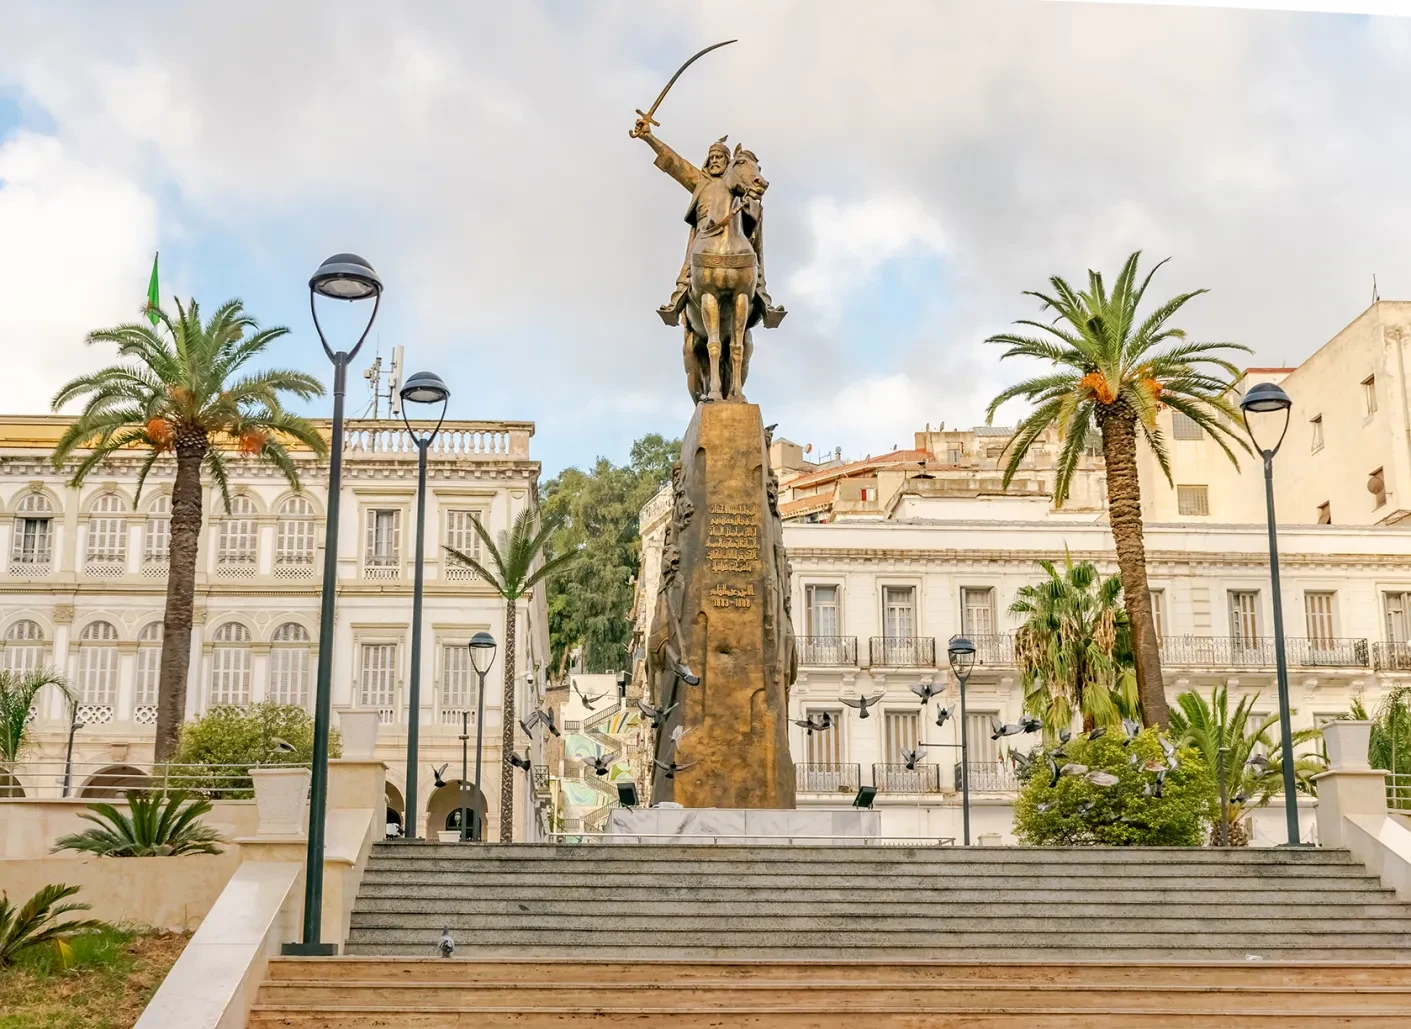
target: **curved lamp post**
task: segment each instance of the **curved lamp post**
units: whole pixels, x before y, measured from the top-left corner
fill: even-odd
[[[1273,460],[1288,431],[1292,401],[1284,390],[1276,383],[1264,382],[1251,386],[1239,403],[1247,433],[1263,459],[1276,657],[1276,668],[1282,748],[1282,767],[1289,846],[1299,846],[1301,841],[1298,812],[1286,658],[1273,486]],[[1255,434],[1250,415],[1263,416],[1255,420],[1267,427],[1266,434],[1272,437],[1272,426],[1276,424],[1282,412],[1282,425],[1272,446],[1266,446]]]
[[[970,845],[970,816],[968,750],[968,727],[966,715],[966,684],[976,661],[976,648],[971,640],[963,636],[953,637],[948,646],[948,655],[951,669],[959,681],[960,701],[961,756],[961,781],[963,816],[963,839],[965,847]]]
[[[402,413],[405,426],[418,451],[417,505],[409,696],[409,716],[406,767],[412,772],[407,776],[406,807],[411,817],[407,839],[415,839],[418,809],[416,776],[414,771],[418,766],[424,573],[425,498],[428,450],[443,424],[450,392],[440,377],[430,372],[417,372],[408,379],[399,392],[403,402]],[[441,403],[440,414],[435,426],[428,434],[420,435],[413,429],[407,415],[407,404],[431,405]]]
[[[333,408],[319,638],[302,941],[283,945],[284,954],[326,956],[338,953],[338,944],[323,944],[320,939],[326,816],[328,744],[331,712],[331,681],[337,561],[338,526],[343,440],[343,416],[347,369],[369,333],[378,311],[383,287],[380,278],[367,261],[355,254],[341,253],[326,259],[309,281],[311,313],[320,341],[334,368]],[[353,302],[373,298],[374,305],[366,327],[350,351],[335,351],[329,346],[318,319],[315,297]]]
[[[478,799],[481,791],[481,778],[483,743],[483,723],[485,679],[493,664],[497,647],[494,637],[489,632],[481,631],[474,634],[469,642],[470,659],[478,677],[476,772],[474,786]],[[466,742],[468,735],[464,722],[466,715],[463,711],[463,767],[461,781],[461,842],[471,838],[466,799],[465,781],[466,777]],[[483,825],[478,825],[474,839],[483,839]]]

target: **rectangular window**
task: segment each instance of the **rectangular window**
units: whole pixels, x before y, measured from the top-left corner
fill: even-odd
[[[1374,509],[1380,508],[1386,504],[1387,498],[1384,469],[1379,468],[1370,473],[1367,488],[1374,498]]]
[[[888,586],[883,588],[884,616],[884,636],[891,638],[906,638],[915,636],[915,621],[914,588],[909,586],[903,587]]]
[[[810,584],[805,587],[806,597],[806,635],[812,637],[835,637],[840,635],[838,613],[838,587],[834,585],[822,585]]]
[[[992,732],[991,719],[998,716],[998,712],[982,712],[970,711],[966,717],[966,729],[968,740],[968,748],[971,767],[997,763],[1000,759],[999,742],[991,739]]]
[[[919,711],[886,711],[884,717],[884,735],[885,739],[884,762],[894,764],[904,763],[902,749],[915,750],[919,743],[920,721]]]
[[[116,698],[119,653],[116,646],[80,646],[79,651],[79,672],[78,695],[80,704],[111,708]]]
[[[1329,646],[1334,638],[1333,613],[1333,602],[1335,593],[1331,591],[1310,592],[1304,593],[1307,636],[1314,646]]]
[[[966,587],[961,589],[962,613],[962,631],[967,637],[988,636],[994,633],[994,590],[988,587],[980,588]]]
[[[842,761],[842,709],[824,708],[811,708],[804,711],[804,719],[810,719],[826,712],[832,717],[834,724],[833,728],[808,735],[806,739],[806,760],[808,764],[823,765],[836,765]]]
[[[251,653],[249,648],[244,646],[217,646],[212,649],[212,672],[210,702],[212,706],[221,705],[246,706],[250,700],[251,672]]]
[[[465,643],[447,643],[442,645],[442,671],[439,701],[440,721],[447,724],[458,722],[461,711],[469,710],[474,672],[470,660],[470,651]]]
[[[1178,513],[1183,516],[1209,516],[1208,486],[1204,485],[1177,485]]]
[[[876,487],[862,487],[859,491],[859,499],[864,502],[875,502],[877,498],[877,492]]]
[[[1151,589],[1150,593],[1155,631],[1159,641],[1163,639],[1166,633],[1165,598],[1164,589]]]
[[[963,447],[957,446],[953,446],[948,449],[948,463],[954,465],[961,464],[964,456]]]
[[[19,518],[15,524],[15,536],[12,551],[14,561],[23,564],[47,564],[52,558],[52,518]]]
[[[229,568],[252,570],[257,563],[258,526],[254,504],[248,497],[238,496],[232,499],[231,510],[220,522],[217,555],[217,564]]]
[[[1378,408],[1375,375],[1368,377],[1361,383],[1363,390],[1366,413],[1369,415],[1376,413]]]
[[[394,689],[397,645],[393,643],[364,643],[361,647],[361,660],[359,700],[360,707],[377,709],[383,716],[381,720],[388,723],[394,720]]]
[[[1311,451],[1316,453],[1324,447],[1323,418],[1319,415],[1312,419],[1310,423],[1312,439],[1311,440]]]
[[[271,649],[269,665],[269,682],[268,699],[279,704],[306,707],[308,702],[310,670],[312,654],[311,649],[305,646],[276,646]]]
[[[1200,426],[1195,420],[1185,413],[1172,410],[1172,434],[1175,439],[1182,440],[1200,440],[1203,436],[1203,432]]]
[[[1386,592],[1385,597],[1386,641],[1396,643],[1405,643],[1411,640],[1411,594],[1404,592]]]
[[[397,578],[400,570],[400,509],[371,509],[367,513],[364,567],[367,575],[378,578]]]
[[[1231,640],[1238,644],[1255,645],[1258,639],[1257,612],[1259,593],[1255,591],[1229,591],[1228,598],[1230,632]]]
[[[155,707],[157,703],[161,652],[161,648],[156,646],[142,646],[137,649],[134,707],[139,708]]]
[[[477,561],[481,561],[482,543],[473,523],[479,518],[483,527],[485,512],[468,509],[451,509],[446,512],[446,545],[451,548]],[[445,564],[447,579],[476,579],[479,575],[471,567],[448,555]]]
[[[1317,506],[1317,524],[1322,525],[1328,525],[1332,524],[1331,511],[1330,502],[1325,501]]]

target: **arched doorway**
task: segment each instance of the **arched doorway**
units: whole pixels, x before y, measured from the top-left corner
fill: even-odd
[[[405,809],[405,801],[399,789],[390,781],[385,781],[386,829],[387,837],[391,838],[403,835],[405,831],[404,813]]]
[[[151,778],[138,767],[118,764],[105,767],[88,779],[77,792],[77,796],[82,799],[112,799],[122,797],[125,792],[136,789],[144,789],[151,786]]]
[[[461,780],[447,780],[445,787],[433,790],[427,806],[427,835],[434,838],[435,833],[445,830],[456,830],[460,828]],[[472,814],[472,828],[483,827],[487,808],[484,794],[475,790],[473,784],[465,783],[466,806]],[[483,831],[478,834],[480,839],[484,838]]]

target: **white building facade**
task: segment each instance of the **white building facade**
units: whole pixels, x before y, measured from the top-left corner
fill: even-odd
[[[135,494],[140,452],[119,456],[93,472],[80,490],[69,487],[72,465],[56,471],[48,458],[68,419],[39,416],[0,418],[0,659],[7,668],[54,667],[66,677],[77,697],[71,790],[79,796],[94,775],[141,774],[152,758],[170,519],[171,466],[157,465],[138,499]],[[327,503],[327,464],[297,453],[303,490],[295,492],[275,469],[233,456],[230,512],[213,483],[205,483],[186,715],[193,718],[217,705],[276,701],[313,710]],[[530,457],[531,422],[446,422],[429,452],[417,814],[421,831],[443,829],[460,780],[462,712],[468,711],[473,763],[477,682],[465,646],[473,632],[490,631],[502,645],[486,680],[482,784],[490,835],[498,832],[505,603],[469,569],[448,558],[444,546],[480,553],[471,519],[480,519],[492,535],[507,529],[520,510],[537,505],[538,463]],[[331,698],[335,710],[376,709],[381,721],[376,754],[388,764],[388,817],[404,818],[417,466],[416,449],[400,421],[353,421],[345,433]],[[49,690],[37,706],[26,765],[43,771],[21,785],[29,795],[54,795],[55,770],[65,758],[71,711],[61,694]],[[549,639],[543,594],[537,591],[518,604],[519,646],[513,660],[521,711],[539,705]],[[545,819],[544,792],[524,783],[516,807],[516,838],[535,836]],[[432,768],[445,763],[447,788],[435,789]]]

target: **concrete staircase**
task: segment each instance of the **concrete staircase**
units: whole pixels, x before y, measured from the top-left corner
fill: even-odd
[[[1410,1020],[1411,909],[1341,850],[644,846],[473,846],[396,842],[376,845],[355,907],[346,958],[274,960],[249,1026],[300,1029],[598,1026],[743,1027],[932,1027],[1405,1026]],[[456,959],[433,957],[443,927],[458,941]]]

